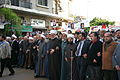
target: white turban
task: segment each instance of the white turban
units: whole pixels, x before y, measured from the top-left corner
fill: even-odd
[[[29,40],[33,40],[33,37],[29,37]]]
[[[7,38],[6,36],[6,39],[10,39],[12,38],[8,36]]]
[[[45,39],[46,37],[42,34],[39,36]]]
[[[56,30],[52,30],[51,29],[50,34],[57,34],[57,31]]]
[[[69,34],[66,32],[62,32],[62,34],[67,34],[65,35]]]
[[[13,34],[12,36],[13,38],[17,38],[18,37]]]
[[[67,38],[74,38],[74,35],[73,34],[69,34],[68,33]]]

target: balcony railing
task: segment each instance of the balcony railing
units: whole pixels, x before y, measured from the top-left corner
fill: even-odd
[[[0,5],[6,4],[15,6],[27,8],[32,9],[32,3],[24,1],[18,0],[0,0]]]

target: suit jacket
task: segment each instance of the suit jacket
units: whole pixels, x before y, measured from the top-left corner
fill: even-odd
[[[120,67],[120,44],[118,44],[113,54],[112,58],[112,62],[113,66],[119,65]]]
[[[3,59],[7,58],[7,57],[11,58],[11,49],[10,45],[7,41],[3,41],[3,42],[0,46],[0,58]]]
[[[81,55],[82,55],[86,53],[87,55],[88,51],[90,45],[90,41],[86,40],[85,41],[82,48]]]
[[[88,53],[88,50],[90,45],[90,41],[86,40],[84,42],[83,46],[82,45],[81,56],[84,55],[86,53],[87,54]],[[78,54],[76,53],[76,56],[78,56]],[[79,46],[78,44],[77,46]],[[80,43],[80,42],[79,42]],[[77,52],[77,51],[76,51]]]
[[[102,52],[102,42],[98,40],[98,41],[93,43],[92,41],[90,44],[90,46],[88,52],[88,65],[97,66],[101,66],[102,64],[102,56],[98,56],[99,51],[101,54]],[[98,62],[96,63],[93,62],[94,59]]]

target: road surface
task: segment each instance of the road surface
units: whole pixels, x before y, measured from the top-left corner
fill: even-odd
[[[0,78],[0,80],[49,80],[45,78],[39,78],[35,79],[34,76],[34,71],[32,70],[22,69],[18,68],[14,68],[15,72],[16,72],[15,75],[11,76],[7,75],[9,74],[9,70],[7,69],[4,70],[3,76],[4,77]]]

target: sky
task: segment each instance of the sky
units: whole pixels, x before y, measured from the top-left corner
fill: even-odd
[[[72,8],[73,11],[72,11],[75,15],[84,16],[85,16],[89,19],[91,19],[95,17],[99,17],[105,19],[107,19],[113,21],[120,21],[120,0],[73,0],[73,8],[72,6],[73,10]]]

